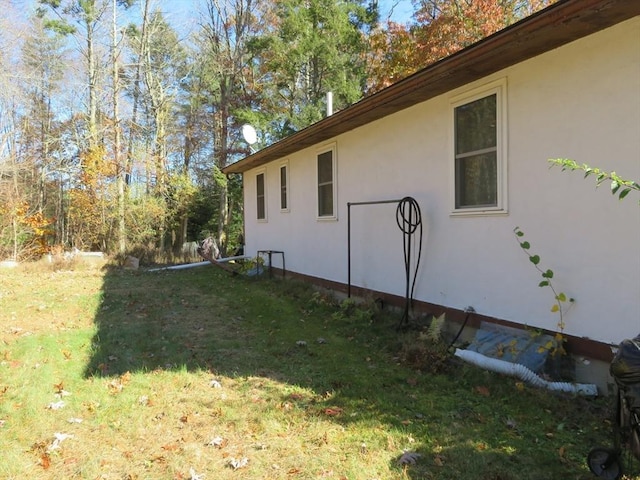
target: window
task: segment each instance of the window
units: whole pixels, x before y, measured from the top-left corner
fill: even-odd
[[[288,165],[285,163],[280,166],[280,207],[281,211],[288,211],[289,207],[288,186]]]
[[[501,212],[506,211],[506,191],[504,183],[506,163],[503,158],[502,142],[504,138],[502,130],[505,124],[502,109],[503,102],[501,97],[503,89],[502,84],[456,103],[453,110],[454,138],[454,212],[474,213]]]
[[[256,192],[257,208],[256,208],[258,220],[266,220],[266,203],[265,180],[265,172],[256,175]]]
[[[317,179],[318,191],[317,195],[318,203],[318,217],[323,218],[336,218],[335,209],[336,198],[335,179],[335,148],[332,148],[321,152],[317,156]]]

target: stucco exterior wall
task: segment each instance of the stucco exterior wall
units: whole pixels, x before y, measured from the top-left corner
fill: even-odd
[[[555,271],[554,286],[577,300],[565,317],[565,331],[569,334],[614,344],[640,332],[640,195],[634,192],[621,202],[609,193],[607,184],[595,190],[593,178],[584,180],[579,172],[569,173],[549,168],[548,158],[564,157],[617,172],[625,178],[640,179],[640,21],[638,17],[507,69],[481,81],[440,96],[340,136],[317,148],[335,144],[337,159],[337,220],[317,220],[316,147],[305,149],[285,159],[289,167],[289,211],[279,211],[279,161],[244,173],[246,252],[251,255],[262,249],[285,250],[287,270],[339,282],[347,283],[347,202],[386,200],[413,196],[421,207],[424,232],[421,261],[415,292],[416,299],[459,309],[472,305],[479,313],[535,327],[555,330],[559,315],[549,312],[553,302],[551,290],[537,286],[541,278],[515,240],[513,229],[519,225],[544,267]],[[508,210],[507,214],[452,216],[452,98],[497,79],[506,83]],[[403,296],[405,289],[402,235],[396,224],[395,205],[352,206],[352,284]],[[259,171],[266,174],[267,221],[256,222],[255,176]]]

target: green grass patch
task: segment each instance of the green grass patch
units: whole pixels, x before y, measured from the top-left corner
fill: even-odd
[[[516,381],[436,355],[443,368],[420,368],[415,351],[424,356],[424,346],[411,349],[411,342],[420,342],[418,332],[396,333],[397,317],[370,306],[341,303],[302,284],[290,281],[244,278],[213,267],[157,272],[128,272],[116,269],[60,272],[16,270],[0,276],[0,437],[2,441],[0,479],[191,479],[195,478],[388,480],[395,479],[490,480],[591,479],[585,460],[590,447],[613,443],[609,399],[590,400],[529,388]]]

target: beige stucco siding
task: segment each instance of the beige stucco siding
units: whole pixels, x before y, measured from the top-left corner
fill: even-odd
[[[565,319],[567,333],[615,343],[640,331],[640,195],[632,193],[621,203],[608,192],[608,184],[596,190],[593,179],[583,180],[581,173],[562,173],[559,168],[549,169],[547,158],[564,156],[636,179],[640,178],[640,18],[635,18],[461,88],[337,137],[331,142],[317,146],[336,145],[338,220],[321,221],[316,218],[316,147],[306,149],[287,157],[290,173],[290,211],[279,210],[279,161],[265,166],[267,189],[267,222],[256,222],[255,170],[244,173],[247,253],[253,255],[259,248],[285,250],[287,270],[347,283],[347,203],[414,196],[422,210],[424,233],[421,264],[415,294],[416,299],[461,309],[471,305],[480,313],[536,327],[555,330],[558,317],[549,311],[553,301],[550,290],[536,287],[541,278],[514,240],[513,227],[521,227],[543,267],[555,271],[554,285],[577,300]],[[506,90],[508,214],[477,216],[452,216],[451,100],[488,82],[505,81]],[[405,290],[402,240],[393,205],[352,207],[352,284],[403,296]]]

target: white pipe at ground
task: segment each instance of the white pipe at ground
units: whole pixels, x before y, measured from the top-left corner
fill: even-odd
[[[477,352],[466,350],[456,349],[454,355],[470,363],[494,372],[517,377],[537,387],[543,387],[555,391],[560,391],[570,393],[575,393],[587,396],[598,396],[597,386],[593,384],[581,384],[565,382],[550,382],[541,378],[525,366],[485,356]]]
[[[176,270],[187,269],[212,264],[208,261],[203,261],[201,262],[193,263],[177,265],[173,266],[156,268],[147,270],[147,271],[151,272],[169,270]],[[250,257],[242,255],[240,256],[235,256],[222,258],[214,260],[214,262],[219,263],[225,263],[231,261],[243,259],[249,259]]]
[[[166,267],[163,267],[151,269],[147,270],[150,272],[169,270],[177,270],[186,269],[207,265],[211,264],[210,263],[209,261],[205,261],[201,262],[185,264],[184,264]]]

